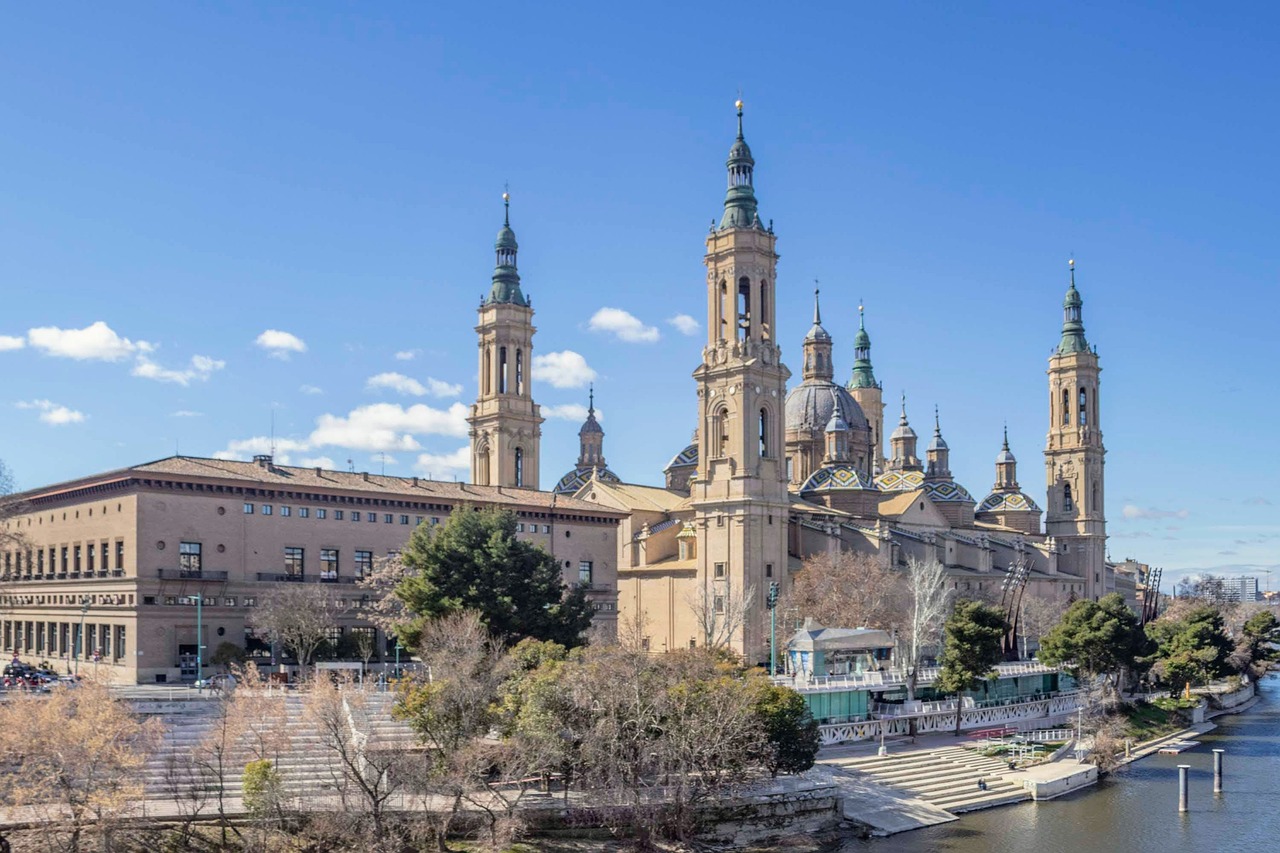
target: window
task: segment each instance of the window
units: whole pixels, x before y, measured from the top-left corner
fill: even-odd
[[[235,607],[237,601],[235,597],[225,597],[223,600],[223,606],[230,607]]]
[[[358,511],[351,511],[351,520],[354,522],[359,522],[361,519],[361,513]]]
[[[525,532],[525,525],[521,522],[517,522],[515,528],[517,533],[521,533]]]
[[[304,518],[308,518],[310,514],[309,508],[303,507],[298,510],[299,517]]]
[[[724,597],[721,595],[715,595],[713,601],[713,609],[715,614],[724,614]]]
[[[1085,388],[1079,388],[1079,395],[1078,409],[1079,413],[1079,425],[1084,426],[1088,425],[1087,412],[1087,392]]]
[[[199,576],[202,570],[202,543],[180,541],[179,552],[179,568],[181,574]]]
[[[287,506],[282,506],[280,509],[280,515],[283,517],[287,517],[291,516],[291,508]]]
[[[256,606],[256,597],[250,597],[248,596],[243,599],[243,605],[246,607],[252,607]]]
[[[125,547],[123,541],[118,541],[116,545],[115,570],[123,570],[124,566],[124,557]]]
[[[770,456],[770,438],[768,426],[768,414],[767,409],[761,408],[759,412],[759,422],[758,426],[759,440],[759,454],[762,458],[766,458]]]
[[[416,525],[420,525],[425,521],[425,517],[421,516],[417,516],[416,519]]]
[[[327,518],[327,510],[322,508],[316,510],[316,519],[323,520]]]
[[[344,519],[344,510],[335,510],[334,515],[335,519],[340,521]]]
[[[373,568],[373,552],[368,550],[356,550],[354,553],[354,569],[357,577],[362,578],[371,573]]]
[[[551,534],[551,528],[549,524],[543,524],[542,527],[542,533],[547,534]]]
[[[507,347],[499,347],[499,363],[498,386],[498,393],[505,394],[507,390]]]
[[[1063,496],[1063,502],[1064,510],[1069,512],[1073,510],[1073,505],[1072,492],[1070,483],[1064,483]]]
[[[273,515],[273,509],[272,505],[268,504],[263,504],[261,510],[261,514],[266,516]]]
[[[369,523],[377,523],[377,512],[366,512],[366,518]],[[387,516],[388,520],[389,520],[390,516]]]
[[[712,452],[713,457],[723,457],[728,455],[730,439],[729,432],[729,413],[727,408],[720,408],[713,419]]]
[[[301,580],[304,576],[304,569],[305,553],[303,548],[299,547],[285,547],[284,551],[285,561],[285,573],[289,578]]]
[[[773,564],[767,563],[765,566],[765,577],[769,578],[773,578]]]
[[[431,526],[437,526],[441,523],[439,517],[432,517],[430,521]]]
[[[115,628],[114,656],[116,660],[120,660],[124,658],[126,649],[126,626],[120,625]]]
[[[523,358],[522,350],[517,349],[516,354],[515,373],[516,394],[524,395],[524,381]]]
[[[250,503],[243,503],[243,514],[254,514],[254,504]]]
[[[339,566],[339,553],[338,549],[326,549],[320,550],[320,557],[321,571],[320,576],[322,580],[335,580],[338,578]]]
[[[515,484],[518,488],[524,485],[524,456],[522,448],[517,447],[514,452],[515,470]]]
[[[1067,426],[1070,422],[1070,393],[1068,389],[1063,389],[1062,396],[1061,423]]]
[[[593,565],[592,561],[582,560],[579,564],[579,568],[578,583],[583,586],[589,587],[592,583]]]
[[[389,514],[384,514],[384,523],[390,524],[394,523],[394,519],[393,514],[387,513]],[[405,523],[407,523],[407,516],[406,519]]]
[[[68,571],[68,565],[69,561],[68,558],[69,550],[67,546],[63,546],[61,550],[61,574],[65,576]]]
[[[74,548],[74,553],[73,572],[78,575],[80,573],[82,565],[82,546],[76,545]]]
[[[651,643],[649,637],[643,637],[641,641],[642,650],[646,652],[650,651],[650,647]]]
[[[410,521],[410,516],[401,514],[399,518],[399,523],[402,525],[409,525]]]
[[[95,571],[95,561],[96,547],[94,543],[87,544],[87,560],[86,564],[87,572],[91,574]],[[28,559],[28,573],[30,570],[30,565]]]
[[[723,579],[726,575],[726,564],[722,562],[718,562],[714,564],[714,577],[717,579]]]

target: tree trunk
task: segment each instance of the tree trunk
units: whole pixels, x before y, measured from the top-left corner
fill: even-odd
[[[963,706],[963,693],[957,693],[957,708],[955,734],[958,738],[961,733],[962,714]]]

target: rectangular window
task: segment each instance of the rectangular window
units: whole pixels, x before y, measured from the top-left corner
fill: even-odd
[[[431,517],[431,526],[438,526],[441,520],[437,517]]]
[[[223,600],[223,606],[230,607],[235,607],[237,601],[235,597],[225,597]]]
[[[361,519],[361,511],[351,511],[351,520],[354,522],[359,522]]]
[[[87,559],[86,566],[88,573],[92,574],[95,570],[95,564],[96,546],[93,542],[87,545]],[[28,564],[28,570],[30,568]]]
[[[82,563],[82,546],[76,545],[74,548],[74,553],[73,572],[78,575],[81,571]]]
[[[718,514],[717,519],[717,527],[724,527],[724,516]]]
[[[516,524],[516,533],[523,533],[525,529],[524,523],[518,522]]]
[[[580,585],[589,587],[592,583],[593,565],[592,561],[582,560],[579,564],[579,576],[578,581]]]
[[[64,577],[68,571],[68,558],[69,550],[67,546],[63,546],[61,552],[61,573]]]
[[[321,574],[321,580],[335,580],[338,578],[339,566],[339,553],[338,549],[332,549],[324,548],[320,550]]]
[[[726,574],[726,564],[722,562],[718,562],[714,564],[714,577],[718,579],[723,579]]]
[[[773,565],[770,563],[765,565],[765,575],[768,579],[773,577]]]
[[[399,519],[401,525],[406,525],[410,524],[408,515],[400,515]]]
[[[117,541],[116,545],[115,570],[124,570],[124,564],[125,546],[123,541]]]
[[[273,514],[273,509],[272,505],[268,504],[263,504],[261,510],[261,514],[268,516]]]
[[[335,510],[334,515],[335,519],[340,521],[344,519],[344,510]]]
[[[37,552],[37,574],[42,576],[44,572],[45,554],[42,548],[41,550]]]
[[[243,605],[246,607],[252,607],[256,606],[256,597],[248,596],[243,599]]]
[[[714,596],[714,602],[713,607],[716,614],[724,614],[724,598],[721,594]]]
[[[310,512],[309,508],[303,507],[299,509],[298,513],[301,518],[307,518],[310,516]]]
[[[354,553],[354,568],[356,577],[363,578],[372,572],[373,566],[373,552],[368,550],[356,550]]]
[[[180,542],[179,553],[179,565],[180,573],[184,576],[199,577],[202,570],[202,544],[194,542]]]
[[[290,517],[292,511],[290,507],[286,506],[282,506],[280,509],[280,515],[283,517]]]
[[[284,552],[285,559],[284,563],[285,567],[285,574],[289,577],[301,580],[304,576],[304,549],[300,547],[285,547]]]
[[[125,658],[126,646],[126,626],[116,626],[116,635],[114,647],[114,653],[116,661]]]
[[[542,527],[542,533],[547,534],[551,534],[551,528],[549,524],[543,524]]]
[[[316,510],[316,515],[317,519],[323,520],[327,518],[327,510],[322,508]]]
[[[331,651],[336,651],[336,648],[340,641],[342,636],[342,628],[338,626],[330,626],[324,629],[325,640],[329,645]]]
[[[417,516],[416,519],[416,523],[417,525],[421,525],[424,521],[425,517],[421,516]]]
[[[247,502],[243,504],[243,514],[254,514],[255,509],[253,503]]]

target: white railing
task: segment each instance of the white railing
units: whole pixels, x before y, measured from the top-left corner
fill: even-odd
[[[906,673],[899,669],[823,676],[810,676],[802,673],[793,675],[780,675],[773,678],[775,683],[793,688],[800,692],[824,692],[854,689],[878,690],[882,691],[902,686],[906,683]],[[998,663],[996,670],[1000,679],[1053,673],[1059,671],[1037,662]],[[917,687],[929,686],[938,677],[939,667],[923,667],[918,670]]]

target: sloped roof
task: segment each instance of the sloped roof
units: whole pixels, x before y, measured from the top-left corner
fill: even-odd
[[[588,483],[576,493],[583,496],[592,488],[613,496],[615,500],[631,510],[645,510],[661,512],[672,512],[686,508],[689,500],[688,495],[658,487],[624,483],[604,483],[598,481],[594,484]]]

